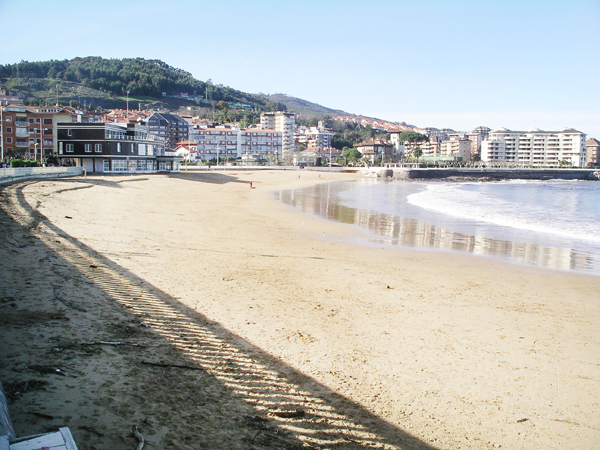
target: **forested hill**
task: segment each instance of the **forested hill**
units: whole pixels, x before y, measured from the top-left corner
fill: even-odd
[[[159,98],[163,97],[163,92],[169,95],[184,93],[213,101],[238,102],[247,103],[258,109],[285,109],[285,105],[274,102],[261,95],[245,93],[225,86],[211,84],[210,79],[206,82],[195,79],[190,73],[170,66],[159,60],[147,60],[142,58],[120,59],[107,59],[99,57],[79,57],[69,60],[53,60],[41,62],[31,62],[23,61],[17,64],[0,65],[0,81],[19,78],[55,79],[73,82],[90,88],[99,90],[114,96],[125,96],[129,90],[129,96],[141,96]]]

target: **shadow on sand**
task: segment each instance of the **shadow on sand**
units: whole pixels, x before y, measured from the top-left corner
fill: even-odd
[[[52,264],[63,269],[62,273],[81,278],[98,292],[106,306],[118,309],[132,321],[144,324],[146,334],[151,334],[159,350],[122,349],[136,371],[146,371],[146,377],[164,377],[164,388],[150,393],[141,386],[137,395],[153,395],[163,408],[181,415],[181,422],[189,436],[194,434],[193,430],[216,428],[224,425],[211,419],[207,411],[211,407],[206,400],[195,400],[194,390],[208,384],[222,401],[221,410],[242,414],[228,425],[230,434],[237,434],[242,444],[226,441],[211,448],[282,448],[286,449],[305,448],[351,449],[376,448],[414,448],[430,450],[434,448],[371,413],[362,406],[332,391],[315,380],[301,373],[190,308],[57,228],[27,202],[23,190],[27,183],[4,186],[2,202],[12,201],[12,212],[3,211],[0,220],[17,228],[26,239],[36,238],[40,251],[50,255]],[[190,441],[179,441],[167,433],[178,446],[164,445],[168,441],[154,442],[155,448],[197,448],[202,438],[187,437]],[[169,383],[174,371],[186,373],[180,385]],[[198,181],[208,181],[195,174],[181,174],[174,177]],[[115,423],[131,423],[131,418],[124,413],[124,417],[115,417]],[[76,441],[84,438],[84,426],[74,431]],[[112,374],[115,380],[124,381],[129,372]],[[96,441],[101,448],[106,437],[97,432]],[[216,178],[220,182],[231,181],[229,177],[218,174]],[[187,401],[184,411],[177,402],[184,397]],[[210,174],[213,183],[216,174]]]

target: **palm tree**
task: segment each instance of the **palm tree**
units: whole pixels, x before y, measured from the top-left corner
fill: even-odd
[[[419,163],[419,159],[423,154],[422,149],[419,147],[418,147],[414,150],[413,155],[413,156],[417,158],[417,164]]]

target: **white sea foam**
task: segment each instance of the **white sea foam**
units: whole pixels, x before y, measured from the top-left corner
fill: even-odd
[[[428,185],[426,190],[408,196],[407,203],[434,212],[469,221],[484,222],[490,224],[558,236],[590,242],[600,243],[600,191],[595,183],[586,185],[581,183],[563,182],[529,182],[518,181],[498,183],[433,183]]]

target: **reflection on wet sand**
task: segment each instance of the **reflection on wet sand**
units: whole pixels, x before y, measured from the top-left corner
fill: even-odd
[[[600,261],[590,253],[569,248],[548,246],[533,243],[515,242],[508,240],[492,239],[483,235],[470,235],[438,227],[426,221],[373,211],[368,209],[359,209],[341,205],[339,194],[344,188],[342,183],[328,183],[301,189],[276,192],[275,197],[281,201],[303,212],[310,213],[327,219],[358,226],[373,235],[383,237],[387,243],[394,245],[465,252],[508,259],[513,262],[560,270],[575,270],[600,272]]]

